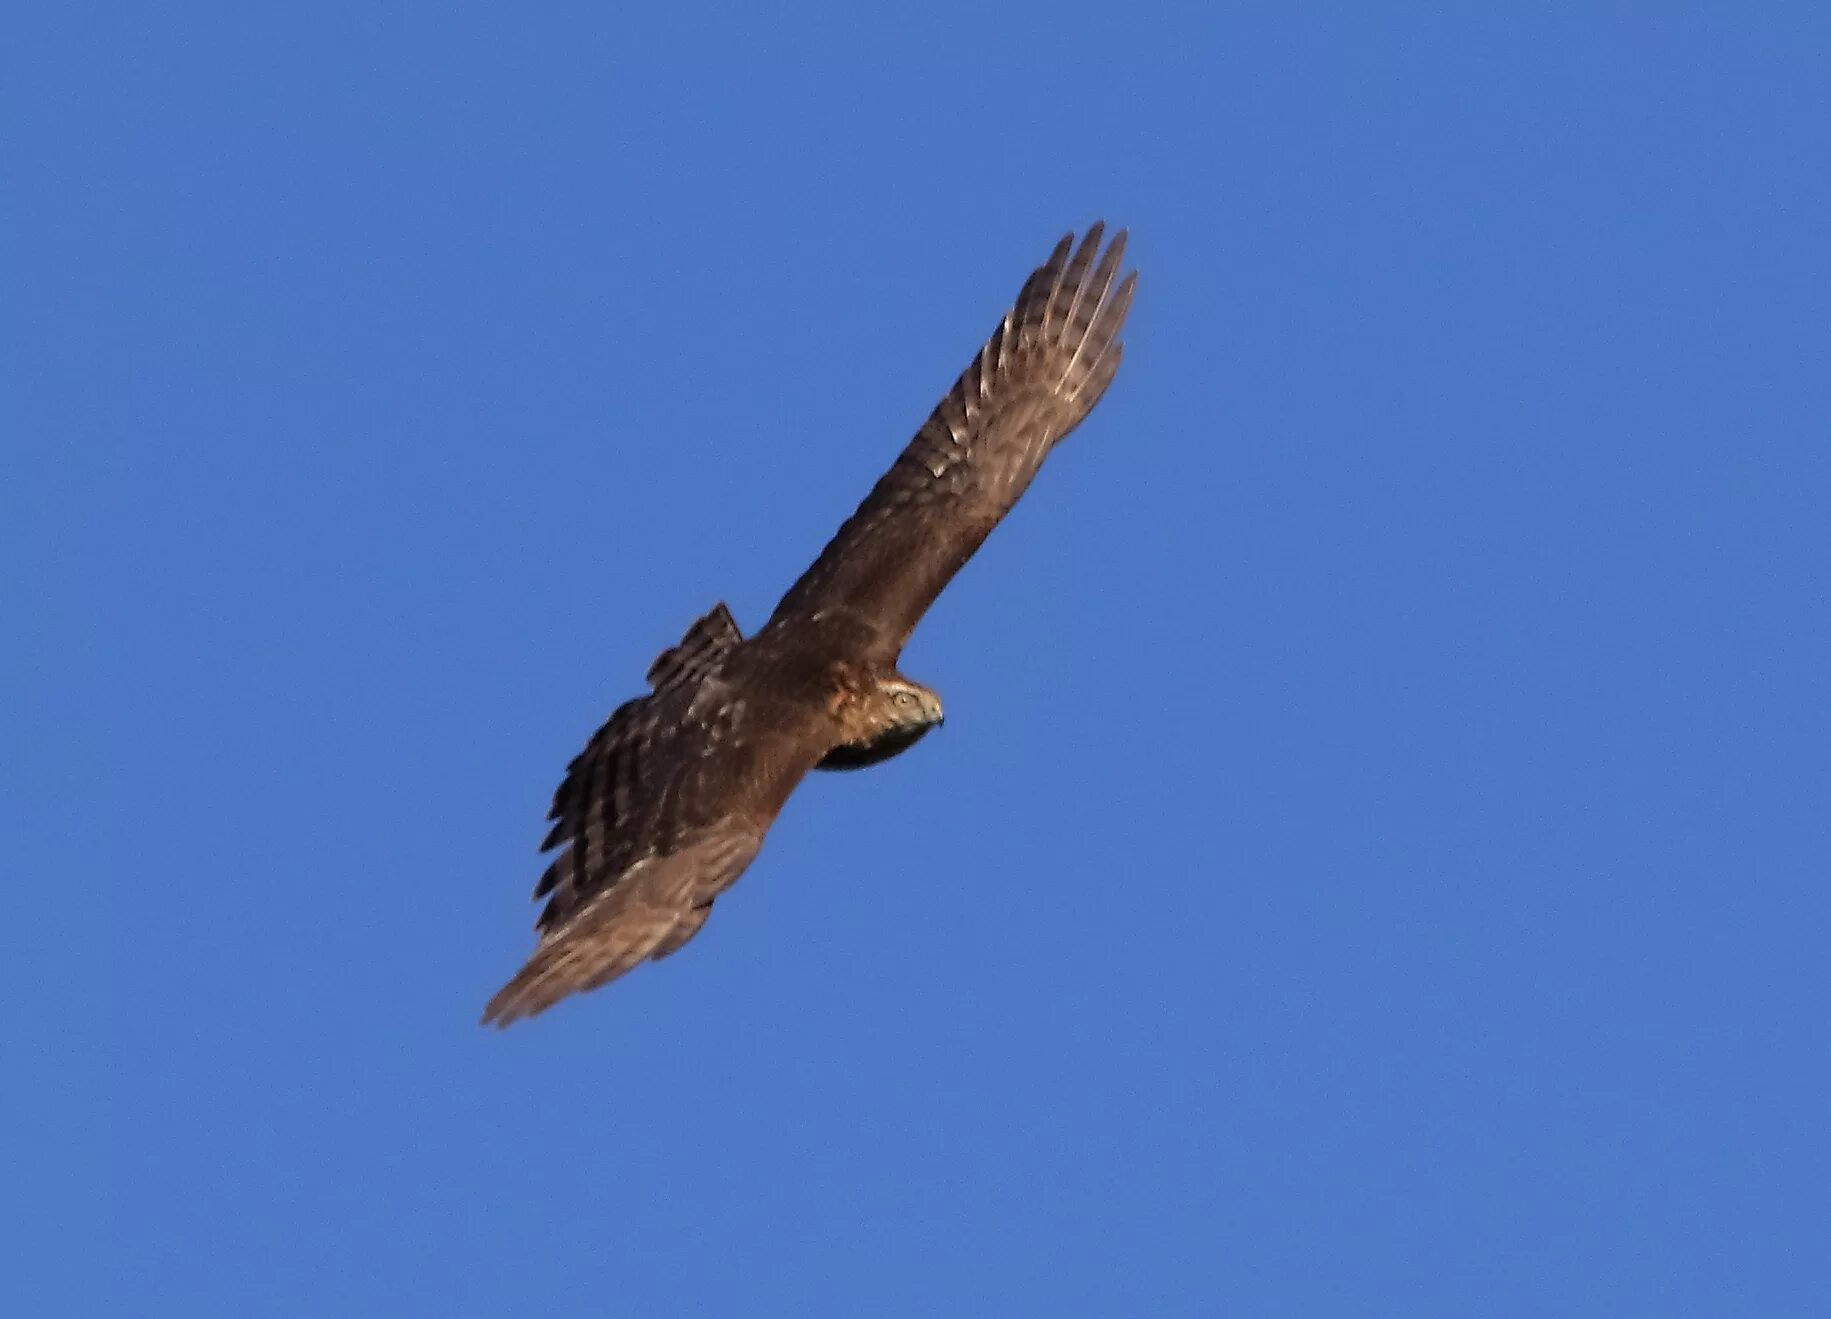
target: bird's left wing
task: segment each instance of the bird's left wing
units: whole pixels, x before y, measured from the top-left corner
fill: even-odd
[[[483,1020],[500,1026],[538,1013],[567,995],[601,986],[649,958],[663,957],[682,946],[704,924],[713,900],[737,878],[759,849],[774,812],[758,808],[754,764],[742,755],[732,717],[740,704],[717,670],[742,637],[722,603],[690,627],[680,643],[659,656],[648,672],[653,692],[620,705],[568,767],[549,812],[554,825],[541,848],[557,852],[533,894],[548,901],[539,921],[540,943],[523,969],[490,1001]]]
[[[501,1027],[540,1012],[570,994],[598,988],[650,958],[664,957],[682,946],[703,925],[714,898],[730,885],[753,859],[763,839],[764,828],[734,818],[687,837],[674,851],[640,858],[553,926],[545,929],[539,946],[524,966],[488,1003],[483,1022]]]
[[[1124,246],[1123,230],[1100,255],[1103,227],[1095,224],[1076,248],[1066,236],[1024,285],[1011,311],[886,474],[777,607],[770,626],[785,626],[839,609],[870,628],[874,649],[893,659],[928,606],[1026,489],[1052,447],[1087,415],[1110,384],[1121,360],[1119,332],[1131,303],[1135,274],[1116,281]]]

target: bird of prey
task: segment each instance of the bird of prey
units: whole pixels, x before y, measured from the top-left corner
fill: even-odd
[[[651,691],[618,707],[570,765],[553,801],[543,850],[560,849],[533,893],[548,900],[537,924],[539,943],[526,964],[488,1003],[483,1021],[500,1027],[539,1013],[570,994],[600,987],[641,963],[679,951],[704,924],[715,900],[750,864],[787,797],[810,770],[871,766],[908,748],[943,719],[937,694],[898,672],[899,654],[925,610],[1027,488],[1051,449],[1087,415],[1110,385],[1121,361],[1120,331],[1133,297],[1135,273],[1118,280],[1125,232],[1101,250],[1103,226],[1095,224],[1077,246],[1067,235],[1025,282],[1008,314],[886,473],[754,635],[746,639],[722,602],[693,624],[647,671]]]

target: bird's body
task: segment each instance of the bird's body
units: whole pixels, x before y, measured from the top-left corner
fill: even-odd
[[[1120,363],[1118,332],[1130,303],[1133,276],[1115,284],[1124,235],[1119,235],[1096,264],[1102,229],[1096,224],[1076,250],[1066,238],[1026,283],[1012,311],[891,468],[755,635],[746,640],[722,603],[698,621],[649,670],[650,693],[619,706],[572,763],[554,799],[545,848],[562,848],[534,891],[546,900],[536,952],[487,1007],[484,1021],[500,1025],[540,1012],[565,995],[600,986],[642,962],[675,952],[701,928],[715,899],[751,862],[776,815],[809,770],[861,768],[902,752],[942,719],[939,698],[896,670],[900,651],[923,612],[1028,485],[1047,453],[1097,402]]]

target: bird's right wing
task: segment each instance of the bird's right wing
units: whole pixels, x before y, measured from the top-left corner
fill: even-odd
[[[1081,421],[1100,399],[1120,365],[1119,333],[1131,303],[1135,274],[1117,280],[1126,237],[1122,230],[1099,257],[1103,228],[1096,223],[1077,247],[1065,236],[1046,262],[1030,276],[1001,325],[857,510],[778,605],[770,626],[785,627],[840,609],[870,628],[878,654],[893,659],[928,606],[1026,489],[1052,447]]]

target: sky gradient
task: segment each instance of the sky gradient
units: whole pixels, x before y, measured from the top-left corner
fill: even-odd
[[[163,1316],[868,1315],[1811,1315],[1831,1292],[1830,919],[1831,15],[1809,8],[1578,6],[1512,13],[1231,6],[1176,20],[1067,5],[796,9],[746,18],[691,7],[322,5],[284,10],[179,4],[22,18],[8,44],[7,523],[21,641],[0,653],[24,752],[10,766],[16,1261],[18,1313]],[[687,624],[721,599],[752,629],[897,452],[1059,234],[1099,218],[1130,228],[1139,284],[1120,380],[915,634],[903,667],[946,699],[947,727],[882,768],[810,781],[689,950],[503,1035],[476,1027],[483,1001],[529,952],[542,813],[567,760]]]

